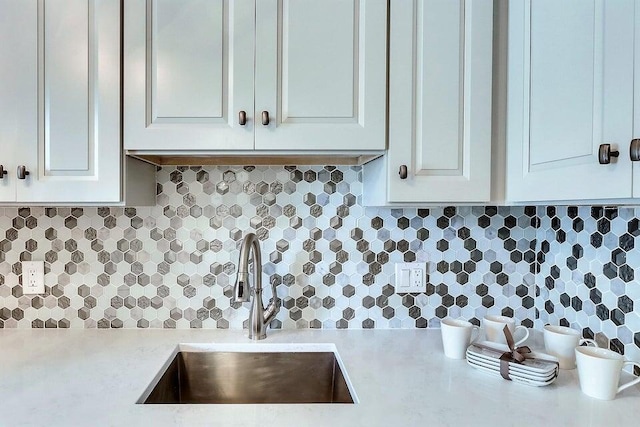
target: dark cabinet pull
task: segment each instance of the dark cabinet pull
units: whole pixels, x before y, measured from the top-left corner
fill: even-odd
[[[611,149],[611,144],[601,144],[599,147],[598,159],[600,164],[611,164],[611,157],[619,157],[619,151]]]
[[[408,169],[406,165],[401,165],[399,169],[399,175],[402,180],[406,179],[408,175]]]
[[[5,170],[3,165],[1,163],[0,166],[0,179],[4,179],[4,175],[7,175],[7,171]]]
[[[239,114],[239,124],[242,126],[246,125],[247,122],[247,118],[246,111],[240,111]]]
[[[262,111],[262,123],[264,126],[268,126],[270,122],[269,113],[269,112],[265,110],[266,111]]]
[[[630,157],[631,161],[640,161],[640,138],[636,139],[633,139],[630,144]]]
[[[30,173],[23,164],[17,167],[17,175],[18,179],[23,180],[27,177],[26,176],[30,175]]]

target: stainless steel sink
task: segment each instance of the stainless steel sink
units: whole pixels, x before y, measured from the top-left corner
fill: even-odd
[[[271,345],[268,351],[258,351],[255,346],[243,347],[244,351],[208,350],[178,349],[147,389],[138,402],[146,404],[244,404],[267,403],[354,403],[348,380],[343,372],[336,351],[313,351],[321,349],[312,347],[303,349],[308,351],[277,351],[278,345]]]

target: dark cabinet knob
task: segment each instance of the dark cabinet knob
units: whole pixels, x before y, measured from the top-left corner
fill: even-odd
[[[640,161],[640,138],[636,139],[633,139],[630,144],[630,157],[631,161]]]
[[[268,126],[270,122],[269,113],[268,111],[262,111],[262,123],[264,126]]]
[[[3,165],[0,164],[0,179],[4,179],[4,175],[7,175],[7,171],[5,170]]]
[[[619,157],[619,151],[611,149],[611,144],[601,144],[599,147],[598,159],[600,164],[611,164],[611,157]]]
[[[17,175],[18,179],[23,180],[27,177],[26,176],[30,175],[30,172],[25,168],[27,167],[23,165],[19,165],[17,169]]]
[[[408,177],[408,169],[406,165],[401,165],[399,169],[399,175],[400,179],[404,180],[405,179]]]
[[[246,111],[240,111],[239,114],[239,124],[242,126],[246,125],[247,121],[247,118]]]

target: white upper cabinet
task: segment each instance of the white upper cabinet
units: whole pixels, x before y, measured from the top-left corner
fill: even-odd
[[[120,130],[120,2],[116,0],[0,0],[0,114],[0,162],[8,173],[0,182],[0,202],[59,204],[120,203],[123,198],[122,183],[123,175]]]
[[[127,0],[125,4],[124,80],[125,148],[134,151],[233,151],[252,150],[263,151],[384,150],[386,146],[386,48],[387,0],[180,0]]]
[[[139,150],[220,150],[225,149],[246,150],[253,149],[254,107],[255,0],[126,0],[124,14],[124,105],[125,111],[124,130],[125,148]],[[246,120],[241,120],[242,111]]]
[[[489,0],[398,0],[391,2],[389,80],[389,149],[386,157],[367,164],[364,171],[365,188],[364,203],[372,205],[383,205],[397,203],[484,202],[491,199],[492,43],[493,25],[493,2]]]
[[[632,164],[629,157],[629,145],[633,136],[634,118],[638,132],[638,114],[634,112],[634,29],[639,30],[640,2],[632,0],[607,1],[603,0],[517,0],[509,2],[508,95],[507,130],[507,199],[513,201],[534,201],[627,198],[634,196],[632,185]],[[619,151],[619,157],[610,157],[610,164],[599,164],[599,154],[607,151],[603,144],[609,144],[610,151]],[[636,98],[640,79],[635,79]]]

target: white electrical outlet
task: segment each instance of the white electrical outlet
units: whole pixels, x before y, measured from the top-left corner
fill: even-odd
[[[22,261],[22,276],[23,294],[45,294],[44,277],[44,261]]]
[[[396,293],[407,293],[426,292],[426,263],[397,263],[395,266],[395,287]]]

